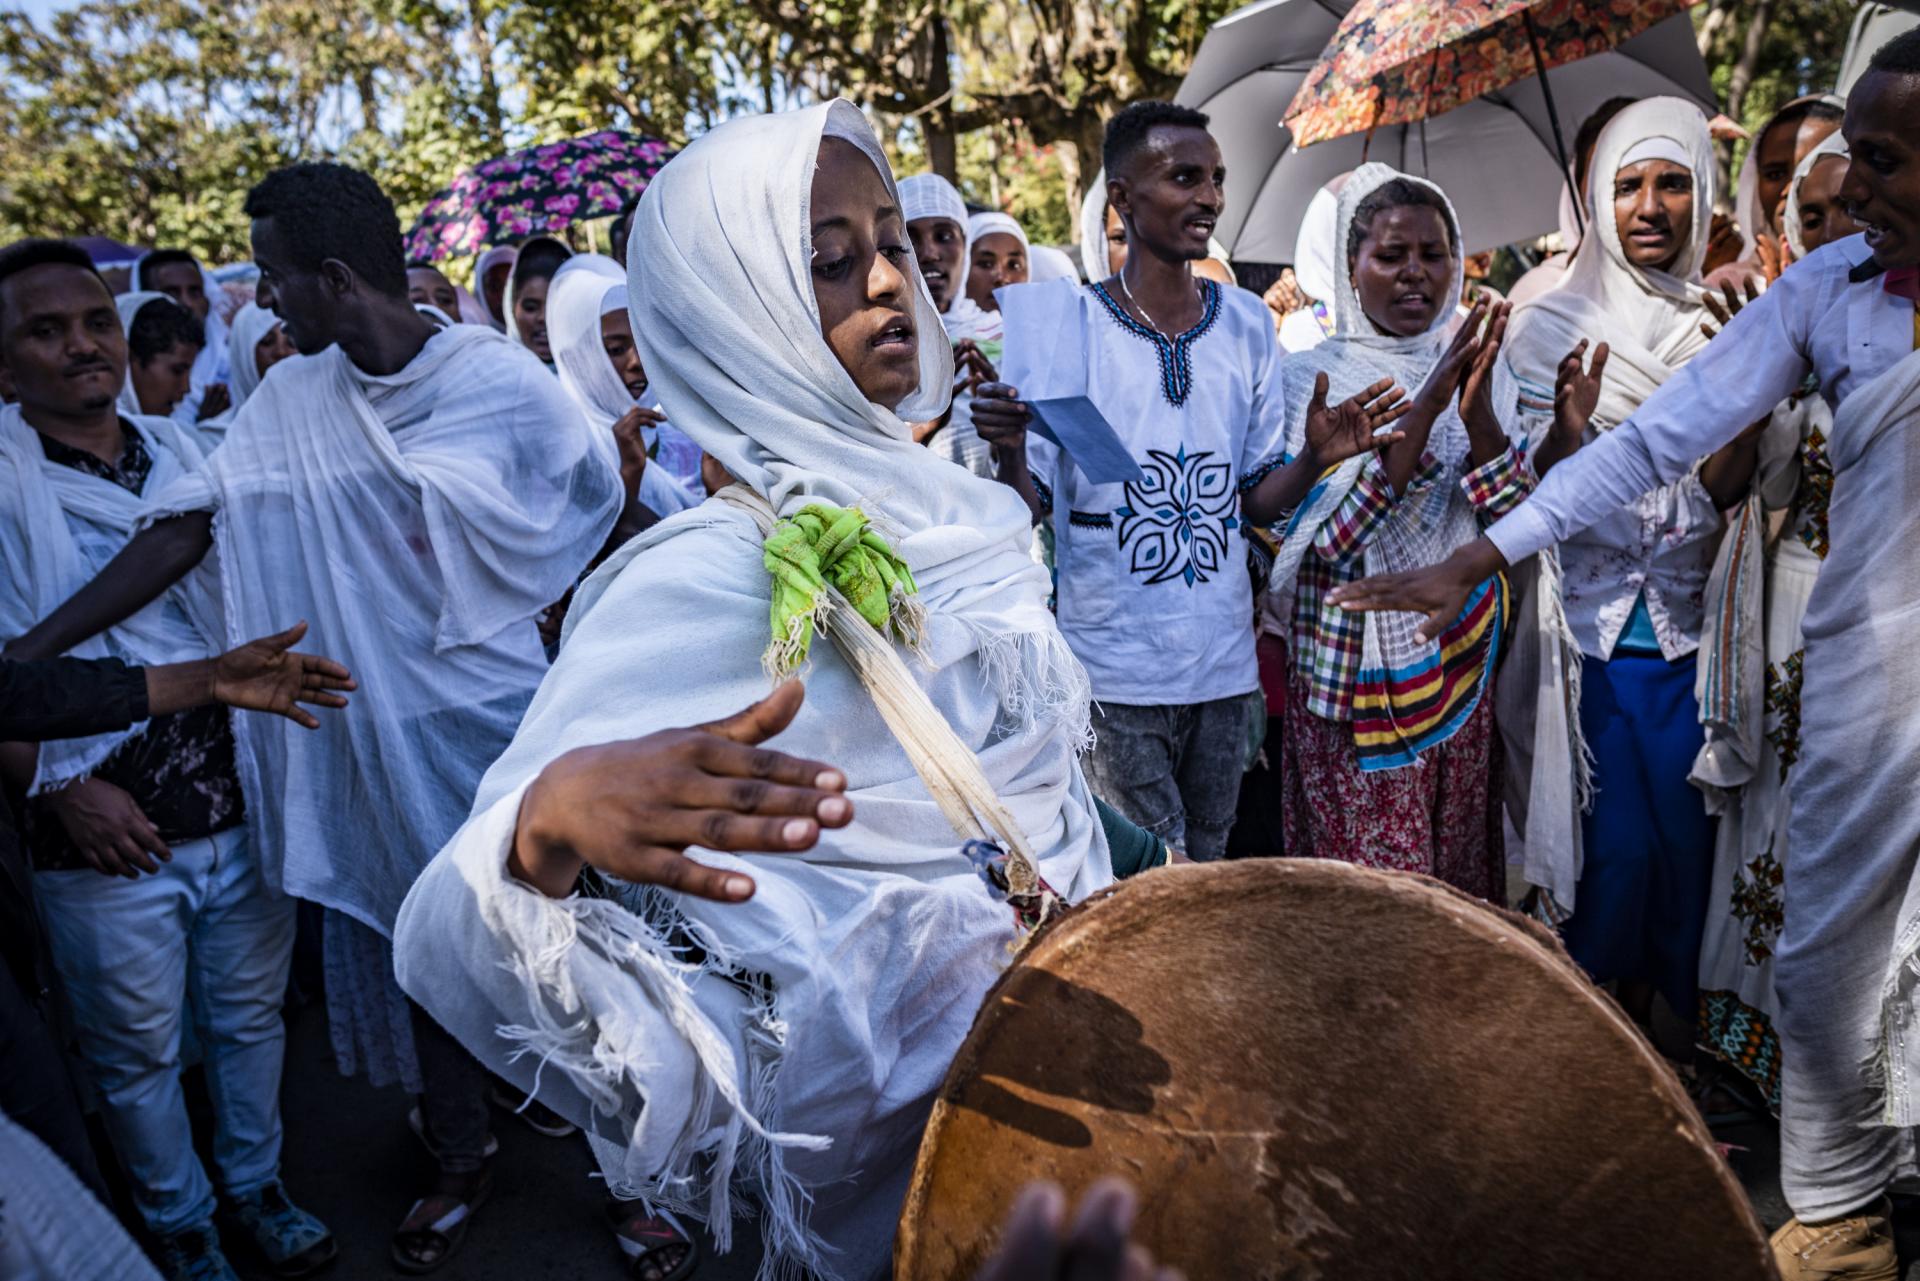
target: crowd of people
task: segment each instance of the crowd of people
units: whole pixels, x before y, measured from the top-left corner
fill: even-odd
[[[395,206],[366,174],[329,162],[278,169],[247,194],[256,282],[241,300],[184,250],[147,252],[117,295],[76,244],[35,238],[0,249],[0,778],[0,1152],[9,1166],[0,1273],[229,1281],[240,1248],[290,1278],[328,1266],[339,1242],[281,1183],[283,1013],[298,939],[313,947],[337,1067],[387,1087],[438,1171],[389,1227],[393,1267],[420,1275],[448,1265],[493,1191],[497,1117],[589,1143],[606,1181],[593,1195],[633,1278],[680,1281],[749,1214],[770,1268],[843,1279],[882,1275],[929,1105],[1017,932],[1127,876],[1232,856],[1306,856],[1423,875],[1539,920],[1649,1030],[1658,1000],[1694,1032],[1686,1073],[1707,1119],[1777,1114],[1790,1220],[1773,1240],[1786,1279],[1895,1277],[1888,1186],[1913,1163],[1919,832],[1905,781],[1920,745],[1905,697],[1920,680],[1902,625],[1920,603],[1911,434],[1920,414],[1920,33],[1885,44],[1849,95],[1794,99],[1753,136],[1726,219],[1707,116],[1692,101],[1614,99],[1580,125],[1557,252],[1496,293],[1487,250],[1433,181],[1366,163],[1315,196],[1290,270],[1263,296],[1241,287],[1213,232],[1232,189],[1205,114],[1154,101],[1117,112],[1069,254],[928,172],[896,180],[870,123],[846,102],[725,122],[678,153],[611,225],[609,257],[548,234],[485,250],[465,282],[405,256]],[[1075,1252],[1119,1278],[1161,1275],[1123,1241],[1132,1193],[1103,1187],[1068,1232],[1056,1192],[1026,1197],[987,1277],[1050,1277]],[[197,1156],[182,1070],[200,1064],[212,1108],[211,1169]]]

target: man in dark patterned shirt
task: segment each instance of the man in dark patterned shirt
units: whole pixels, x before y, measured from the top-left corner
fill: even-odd
[[[214,1162],[224,1197],[235,1218],[281,1271],[306,1271],[332,1257],[336,1248],[326,1227],[287,1201],[279,1182],[281,1131],[278,1098],[285,1035],[280,1015],[293,938],[294,902],[269,890],[249,847],[226,709],[209,706],[151,718],[131,732],[40,748],[8,745],[6,761],[13,783],[34,780],[43,795],[29,807],[27,841],[53,962],[74,1010],[81,1052],[145,1223],[159,1241],[163,1272],[204,1281],[232,1278],[212,1224],[216,1193],[195,1152],[178,1069],[188,990],[215,1100]],[[202,447],[189,431],[165,419],[120,417],[114,402],[126,376],[127,346],[112,296],[84,253],[63,242],[26,241],[0,251],[0,361],[20,400],[0,413],[0,552],[13,572],[0,577],[0,630],[18,630],[83,584],[131,536],[142,496],[202,462]],[[170,592],[82,653],[166,663],[209,648],[190,620],[188,593]]]

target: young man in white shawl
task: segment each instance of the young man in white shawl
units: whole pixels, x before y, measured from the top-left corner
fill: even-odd
[[[130,283],[133,290],[159,292],[188,309],[205,326],[205,342],[194,366],[191,390],[171,415],[184,422],[197,422],[223,413],[232,403],[227,384],[230,377],[226,319],[214,304],[220,287],[211,274],[186,250],[158,249],[143,255],[133,266]]]
[[[1120,270],[1083,290],[1064,281],[1026,288],[1068,293],[1084,337],[1089,394],[1144,472],[1140,483],[1093,485],[1061,450],[1025,429],[1030,415],[1017,390],[995,382],[978,388],[974,420],[1002,460],[1000,474],[1054,530],[1060,626],[1089,672],[1099,713],[1087,770],[1097,793],[1127,817],[1198,861],[1222,857],[1234,815],[1251,730],[1249,697],[1258,689],[1251,588],[1243,523],[1270,524],[1299,499],[1313,479],[1311,452],[1283,467],[1287,410],[1279,395],[1278,352],[1270,313],[1256,295],[1195,277],[1191,265],[1203,259],[1224,197],[1225,169],[1203,114],[1165,103],[1135,103],[1109,122],[1105,145],[1108,194],[1125,223],[1129,251]]]
[[[195,1152],[179,1071],[183,1026],[191,1017],[214,1089],[215,1163],[225,1201],[276,1268],[298,1275],[333,1258],[335,1245],[325,1226],[287,1201],[279,1183],[282,1004],[291,956],[294,905],[271,886],[246,827],[232,733],[224,706],[187,704],[121,731],[2,749],[10,784],[35,794],[26,814],[33,881],[53,959],[72,1007],[81,1052],[139,1211],[170,1277],[232,1281],[213,1223],[215,1191]],[[24,241],[0,251],[0,362],[19,399],[0,415],[0,634],[16,636],[83,584],[125,546],[146,503],[203,462],[203,446],[193,430],[168,418],[123,416],[116,404],[129,352],[112,295],[84,252],[65,241]],[[153,665],[195,661],[228,639],[208,632],[204,582],[181,584],[72,653]]]
[[[324,905],[328,1010],[340,1066],[421,1093],[419,1127],[441,1176],[407,1216],[391,1247],[397,1265],[423,1271],[444,1264],[488,1187],[486,1077],[457,1043],[410,1006],[394,983],[389,938],[400,903],[417,874],[462,819],[483,769],[502,751],[546,668],[534,622],[601,547],[621,502],[612,438],[590,429],[560,385],[527,351],[487,328],[458,325],[437,329],[408,302],[399,224],[390,201],[366,175],[324,163],[276,170],[246,199],[264,294],[299,353],[260,384],[206,464],[151,498],[147,527],[84,588],[16,644],[25,658],[54,654],[123,619],[180,579],[217,546],[220,604],[229,636],[259,634],[259,617],[308,619],[316,641],[381,694],[308,736],[243,721],[236,725],[237,759],[265,879],[274,888]]]
[[[1827,510],[1833,478],[1827,451],[1834,416],[1825,399],[1805,386],[1777,408],[1762,441],[1760,472],[1753,499],[1736,515],[1709,587],[1708,636],[1727,643],[1713,646],[1702,672],[1709,740],[1694,770],[1718,810],[1714,870],[1700,959],[1697,1040],[1739,1078],[1719,1072],[1699,1095],[1708,1119],[1779,1110],[1781,1057],[1772,961],[1783,919],[1782,873],[1791,856],[1788,826],[1790,782],[1798,745],[1800,672],[1805,658],[1801,623],[1827,547]],[[1788,187],[1782,234],[1795,262],[1830,242],[1860,233],[1836,194],[1848,166],[1844,136],[1834,132],[1802,158]],[[1766,540],[1764,522],[1771,513],[1785,513],[1779,538]],[[1731,663],[1756,657],[1763,663],[1734,671]],[[1764,559],[1747,564],[1752,549],[1764,543]],[[1763,652],[1720,654],[1736,646]]]
[[[1774,959],[1782,1045],[1782,1184],[1795,1217],[1775,1235],[1775,1254],[1785,1280],[1892,1281],[1897,1267],[1885,1196],[1920,1113],[1916,950],[1920,945],[1920,817],[1911,782],[1920,753],[1920,674],[1909,622],[1920,599],[1920,503],[1908,449],[1920,435],[1920,319],[1920,32],[1884,44],[1849,95],[1843,127],[1851,160],[1838,194],[1867,231],[1829,244],[1792,267],[1622,424],[1553,469],[1530,499],[1478,541],[1432,569],[1355,584],[1340,594],[1349,608],[1418,610],[1433,629],[1485,575],[1537,553],[1691,471],[1699,458],[1728,444],[1812,376],[1835,411],[1828,452],[1834,473],[1827,554],[1800,628],[1806,645],[1783,929]]]
[[[1030,520],[1017,496],[920,450],[908,424],[937,415],[952,389],[952,361],[878,139],[855,108],[841,101],[794,113],[730,120],[690,145],[656,176],[636,211],[628,265],[633,334],[677,421],[738,483],[623,546],[578,593],[559,656],[511,746],[486,777],[470,819],[408,896],[396,938],[402,984],[500,1072],[549,1096],[587,1131],[614,1186],[704,1218],[724,1248],[738,1190],[758,1201],[769,1276],[796,1267],[829,1281],[881,1275],[930,1101],[1015,936],[1014,913],[983,886],[955,830],[857,672],[831,644],[812,639],[809,696],[790,686],[722,728],[750,742],[785,726],[782,747],[835,768],[711,742],[694,749],[674,726],[716,721],[765,694],[767,669],[806,660],[824,574],[861,600],[860,636],[919,650],[899,675],[967,745],[1051,890],[1074,902],[1113,880],[1111,848],[1075,757],[1086,730],[1086,681],[1046,607],[1047,573],[1029,558]],[[762,756],[755,788],[708,777],[740,757]],[[668,785],[714,812],[673,816],[657,789]],[[597,895],[574,894],[585,863],[602,874]],[[778,821],[741,818],[755,801]]]

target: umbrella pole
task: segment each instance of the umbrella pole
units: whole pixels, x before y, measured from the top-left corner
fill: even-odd
[[[1566,153],[1561,126],[1547,74],[1547,69],[1530,7],[1522,7],[1521,14],[1534,58],[1552,132],[1559,165],[1568,183],[1568,190],[1574,194],[1573,204],[1577,229],[1584,237],[1584,214],[1578,181],[1573,172]]]

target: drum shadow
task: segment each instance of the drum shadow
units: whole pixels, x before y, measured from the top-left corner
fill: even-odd
[[[1038,1094],[1072,1100],[1109,1110],[1144,1116],[1154,1109],[1154,1088],[1172,1082],[1171,1064],[1143,1040],[1144,1026],[1127,1008],[1108,997],[1043,970],[1021,970],[995,997],[996,1002],[1044,1011],[1045,1042],[1006,1034],[986,1037],[972,1078],[953,1102],[1049,1144],[1065,1147],[1090,1147],[1093,1133],[1074,1115],[1024,1096]]]

